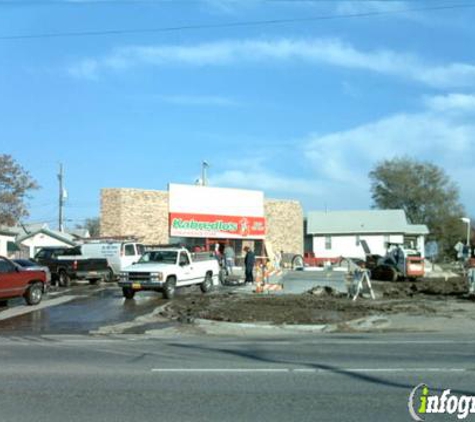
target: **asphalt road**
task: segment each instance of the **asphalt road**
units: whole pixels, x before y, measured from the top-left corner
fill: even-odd
[[[8,307],[0,309],[0,422],[57,421],[286,421],[410,421],[407,405],[410,392],[417,384],[426,383],[432,391],[450,388],[457,394],[475,395],[475,335],[469,334],[328,334],[313,334],[258,338],[179,335],[180,331],[159,333],[156,337],[136,334],[113,336],[90,336],[88,332],[107,324],[128,321],[152,311],[165,302],[154,292],[139,294],[134,301],[124,301],[119,289],[110,285],[77,287],[52,293],[39,308],[26,307],[21,299],[12,301]],[[455,416],[427,415],[426,420],[458,420]]]
[[[307,335],[303,337],[272,339],[241,340],[210,337],[192,338],[153,338],[141,336],[123,336],[119,338],[93,338],[89,336],[5,336],[0,338],[0,405],[2,421],[34,422],[95,421],[286,421],[411,421],[406,405],[411,389],[421,382],[428,384],[431,390],[451,388],[455,393],[475,395],[474,335],[455,336],[400,334],[366,334],[362,335]],[[455,416],[440,417],[431,420],[457,420]]]

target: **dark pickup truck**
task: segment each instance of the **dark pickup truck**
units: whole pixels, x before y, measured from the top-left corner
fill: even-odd
[[[35,305],[39,303],[50,285],[47,277],[47,273],[43,270],[27,270],[16,264],[7,258],[0,256],[0,304],[5,305],[9,299],[20,297],[24,297],[28,305]]]
[[[42,265],[47,266],[50,270],[53,282],[57,282],[62,287],[69,287],[72,279],[87,279],[92,285],[103,279],[107,279],[109,275],[109,267],[107,259],[103,258],[85,258],[81,256],[81,252],[79,247],[72,248],[50,247],[41,249],[35,256],[35,261]]]

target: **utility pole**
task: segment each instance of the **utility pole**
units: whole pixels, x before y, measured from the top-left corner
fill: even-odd
[[[64,176],[63,171],[63,167],[62,163],[60,163],[59,174],[58,173],[59,187],[59,216],[58,229],[60,232],[64,232],[64,217],[63,213],[64,203],[64,189],[63,182]]]
[[[202,163],[202,186],[207,186],[208,183],[207,178],[207,169],[209,168],[209,164],[207,161],[203,160]]]

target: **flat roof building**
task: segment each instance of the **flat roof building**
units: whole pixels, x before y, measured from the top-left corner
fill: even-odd
[[[204,247],[208,249],[217,243],[222,247],[226,244],[232,244],[238,256],[246,245],[254,249],[257,255],[264,255],[266,250],[269,257],[276,251],[282,251],[289,254],[301,254],[303,250],[303,210],[299,201],[267,199],[262,191],[190,185],[170,184],[167,191],[120,188],[107,188],[101,190],[101,236],[134,236],[147,244],[182,243],[189,247]]]

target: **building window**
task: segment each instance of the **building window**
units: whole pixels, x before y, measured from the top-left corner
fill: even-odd
[[[332,237],[330,236],[325,236],[325,249],[327,250],[331,250],[332,248]]]

